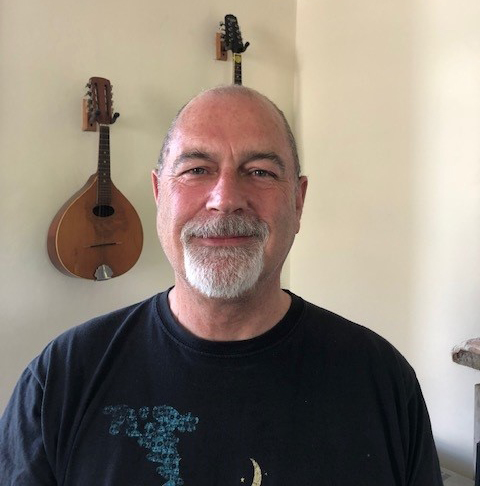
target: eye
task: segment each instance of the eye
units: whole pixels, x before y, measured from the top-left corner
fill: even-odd
[[[206,169],[201,167],[196,167],[191,169],[190,169],[185,172],[187,174],[198,175],[202,175],[207,173]]]
[[[272,172],[262,169],[255,169],[251,171],[250,174],[256,177],[265,178],[270,178],[268,177],[274,178],[278,177]]]

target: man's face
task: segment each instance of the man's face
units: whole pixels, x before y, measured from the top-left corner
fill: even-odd
[[[191,102],[181,114],[171,138],[169,149],[160,174],[154,173],[153,182],[158,211],[157,216],[157,231],[164,250],[177,277],[207,296],[228,298],[237,297],[262,284],[278,285],[282,266],[299,227],[307,181],[296,177],[292,154],[281,118],[266,101],[241,94],[216,94],[208,93]]]

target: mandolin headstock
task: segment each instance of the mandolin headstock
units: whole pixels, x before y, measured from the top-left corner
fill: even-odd
[[[88,116],[90,124],[97,123],[104,125],[109,125],[114,123],[119,116],[119,113],[113,113],[113,109],[112,86],[109,80],[101,77],[92,77],[87,84],[88,92],[87,91],[88,101]]]

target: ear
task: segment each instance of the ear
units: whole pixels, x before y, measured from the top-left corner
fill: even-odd
[[[297,220],[297,234],[300,228],[300,221],[303,210],[306,194],[308,184],[308,180],[306,176],[301,176],[297,182],[297,185],[295,197],[296,210]]]
[[[308,180],[306,176],[301,176],[298,181],[297,183],[296,194],[296,208],[298,216],[299,217],[300,217],[302,212],[305,200],[308,183]]]
[[[158,181],[159,177],[158,173],[156,169],[153,169],[151,173],[151,177],[153,189],[154,198],[156,203],[158,199]]]

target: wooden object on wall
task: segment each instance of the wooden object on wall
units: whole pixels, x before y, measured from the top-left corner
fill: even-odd
[[[223,39],[223,35],[221,32],[217,32],[216,35],[215,39],[216,51],[216,60],[227,61],[227,51],[225,48],[224,40]]]
[[[85,131],[93,131],[93,132],[97,131],[97,123],[95,122],[90,122],[89,117],[89,113],[88,100],[84,98],[82,101],[82,130]]]
[[[68,200],[55,215],[48,231],[47,246],[50,259],[57,269],[66,275],[100,281],[121,275],[129,270],[138,261],[143,245],[143,232],[141,222],[135,209],[122,193],[115,187],[110,176],[110,124],[114,123],[120,114],[113,112],[110,82],[104,78],[95,77],[90,79],[90,94],[92,98],[87,104],[88,110],[84,125],[88,130],[99,128],[99,147],[97,172],[90,176],[85,185]]]

